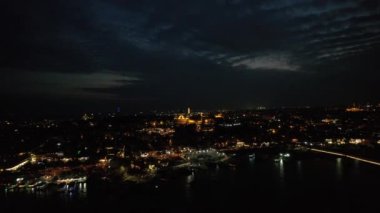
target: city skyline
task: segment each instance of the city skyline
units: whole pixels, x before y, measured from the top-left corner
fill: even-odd
[[[380,105],[358,105],[345,108],[290,108],[235,111],[201,112],[188,108],[178,112],[123,115],[119,113],[95,114],[90,113],[68,119],[14,120],[0,120],[0,203],[5,211],[33,210],[39,212],[69,212],[83,210],[91,211],[95,210],[137,212],[209,212],[245,212],[250,209],[274,212],[291,210],[295,212],[323,212],[327,209],[336,212],[375,212],[378,208],[376,195],[380,173]],[[317,202],[316,207],[309,207]]]

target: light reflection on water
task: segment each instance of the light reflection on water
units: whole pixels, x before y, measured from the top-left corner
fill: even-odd
[[[279,174],[281,182],[285,181],[284,180],[284,163],[283,159],[280,159],[279,164]]]
[[[354,175],[358,176],[360,174],[360,170],[359,166],[360,162],[359,160],[354,160],[353,173]]]
[[[68,189],[69,189],[68,184],[62,187],[68,190],[66,191],[58,191],[57,188],[52,188],[44,190],[40,190],[33,188],[22,189],[8,190],[5,189],[3,194],[6,199],[10,196],[17,195],[25,195],[32,198],[43,199],[58,195],[61,199],[65,201],[69,201],[70,199],[74,199],[79,198],[83,199],[87,198],[87,183],[76,183],[76,185],[73,189],[69,190]]]
[[[191,185],[194,182],[195,178],[195,173],[193,170],[192,173],[186,177],[185,192],[185,196],[188,201],[191,201],[192,196]]]
[[[298,160],[297,163],[297,175],[298,179],[301,179],[299,180],[303,179],[302,165],[302,161]]]
[[[341,180],[342,178],[343,173],[342,158],[337,158],[336,161],[336,176],[337,180]]]
[[[249,161],[251,165],[253,165],[255,161],[255,159],[253,158],[249,158]]]
[[[281,159],[275,161],[275,169],[276,169],[278,173],[278,177],[281,184],[282,185],[283,185],[285,177],[284,166],[284,161],[281,157]]]
[[[186,180],[187,185],[191,184],[194,180],[195,176],[195,174],[193,170],[192,174],[188,175],[187,178],[187,182]]]

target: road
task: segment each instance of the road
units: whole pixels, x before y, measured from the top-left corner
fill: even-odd
[[[332,155],[344,157],[356,160],[367,163],[375,165],[380,166],[380,162],[373,161],[361,158],[355,156],[349,155],[342,153],[327,151],[319,149],[312,148],[309,150],[316,152],[318,152]]]

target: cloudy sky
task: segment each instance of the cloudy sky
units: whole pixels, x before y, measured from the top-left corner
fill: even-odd
[[[250,108],[262,105],[269,106],[333,105],[357,102],[376,102],[380,100],[380,3],[376,0],[156,0],[5,0],[0,3],[1,32],[0,37],[0,81],[1,113],[16,113],[21,110],[33,113],[49,112],[112,111],[118,106],[127,111],[179,109],[189,106],[200,109]]]

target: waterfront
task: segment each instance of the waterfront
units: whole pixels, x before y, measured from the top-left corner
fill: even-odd
[[[48,194],[38,193],[12,193],[2,194],[1,201],[1,206],[5,206],[5,211],[27,209],[39,212],[62,211],[112,210],[118,209],[127,212],[150,212],[154,211],[165,212],[245,212],[253,212],[260,209],[271,211],[314,212],[379,212],[380,208],[377,203],[377,194],[380,188],[380,167],[350,159],[320,154],[309,153],[305,156],[299,157],[293,155],[288,159],[277,161],[273,160],[276,156],[264,154],[256,154],[256,158],[251,158],[247,155],[239,155],[231,158],[227,164],[216,166],[186,174],[179,174],[175,173],[162,176],[149,183],[141,184],[126,184],[120,185],[115,183],[99,184],[90,181],[86,187],[85,193]]]

